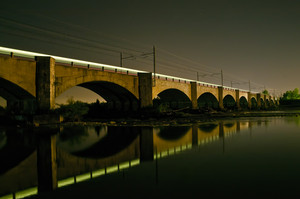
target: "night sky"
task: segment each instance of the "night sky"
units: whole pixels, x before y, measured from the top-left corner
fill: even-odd
[[[144,0],[136,1],[125,0],[69,1],[32,1],[2,1],[0,9],[0,46],[56,55],[66,57],[115,65],[120,65],[120,52],[123,52],[123,57],[134,56],[134,59],[123,60],[123,66],[152,72],[152,56],[140,57],[144,53],[151,53],[153,44],[156,48],[157,58],[157,72],[160,73],[193,79],[197,79],[197,71],[201,81],[221,84],[220,73],[222,68],[224,75],[224,84],[229,87],[232,81],[234,87],[249,89],[248,81],[251,81],[251,90],[261,91],[265,88],[272,94],[276,91],[277,95],[288,90],[292,90],[300,85],[300,36],[300,1],[294,0],[271,1],[261,0],[199,0],[195,1],[185,0],[154,0],[148,1]]]

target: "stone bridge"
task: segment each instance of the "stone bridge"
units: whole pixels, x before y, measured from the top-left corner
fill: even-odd
[[[8,107],[12,107],[17,105],[18,109],[24,112],[33,112],[37,109],[42,112],[55,108],[55,98],[65,91],[75,86],[80,86],[91,90],[103,97],[108,103],[112,103],[115,108],[122,110],[132,110],[142,107],[146,107],[153,106],[154,98],[171,104],[189,106],[195,109],[201,107],[210,106],[221,109],[229,107],[241,108],[239,107],[259,108],[274,105],[278,103],[275,97],[233,88],[181,78],[157,74],[155,76],[148,72],[101,64],[35,53],[0,47],[0,96],[7,100]]]

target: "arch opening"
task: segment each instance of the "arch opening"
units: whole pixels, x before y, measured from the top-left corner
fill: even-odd
[[[223,105],[225,109],[228,109],[233,110],[235,108],[236,104],[235,100],[234,99],[231,95],[226,95],[223,100]]]
[[[107,128],[105,136],[95,143],[93,145],[81,150],[74,152],[72,152],[73,155],[82,157],[95,158],[104,158],[111,157],[127,149],[134,141],[138,136],[140,131],[139,128],[135,127],[126,128],[122,127],[114,126],[109,126]]]
[[[181,91],[177,89],[167,89],[158,94],[156,98],[153,101],[153,106],[156,107],[163,105],[171,109],[177,109],[191,107],[191,102],[189,98],[186,94]]]
[[[23,129],[21,128],[16,130],[15,128],[8,128],[6,129],[0,129],[0,155],[2,162],[1,160],[0,175],[1,175],[14,168],[18,166],[23,161],[33,154],[36,149],[36,140],[35,136],[32,136],[32,133],[30,129]]]
[[[271,98],[270,103],[271,108],[272,107],[275,107],[275,104],[273,100]]]
[[[242,108],[243,109],[247,109],[248,107],[248,103],[247,99],[243,96],[242,96],[239,101],[241,109]]]
[[[108,117],[112,115],[117,116],[115,115],[121,116],[128,111],[133,111],[139,109],[139,102],[137,98],[129,91],[121,86],[111,82],[99,81],[94,81],[92,82],[88,82],[80,84],[75,87],[89,90],[86,94],[90,96],[85,96],[86,101],[85,102],[88,108],[88,114],[87,112],[88,117],[95,118]],[[73,94],[80,97],[85,94],[78,92],[74,91]],[[59,96],[57,98],[59,97],[69,90],[67,90]]]
[[[270,102],[267,98],[265,103],[267,108],[270,107]]]
[[[255,98],[253,96],[251,99],[251,109],[257,109],[257,102]]]
[[[139,102],[137,98],[129,91],[125,88],[117,84],[110,82],[98,81],[96,82],[92,82],[84,83],[77,86],[80,86],[89,89],[101,96],[107,102],[106,107],[111,110],[111,109],[119,111],[122,111],[137,110],[139,106]]]
[[[199,96],[198,100],[197,98],[198,106],[201,109],[218,109],[219,105],[217,98],[212,94],[208,92],[206,92]]]

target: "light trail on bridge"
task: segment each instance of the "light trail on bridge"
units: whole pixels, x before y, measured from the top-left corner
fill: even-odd
[[[13,54],[14,56],[28,58],[33,59],[37,56],[52,57],[59,63],[63,63],[73,65],[80,64],[80,66],[90,67],[97,68],[103,68],[103,67],[110,70],[123,72],[130,73],[136,75],[139,73],[147,73],[150,71],[144,71],[121,67],[110,65],[93,62],[86,61],[68,58],[58,56],[39,53],[15,49],[4,47],[0,47],[0,54],[11,55]],[[172,76],[168,75],[160,74],[156,74],[156,78],[164,78],[167,80],[175,80],[181,82],[189,83],[191,82],[195,82],[199,84],[205,85],[213,87],[221,87],[221,85],[205,82],[189,79]],[[228,89],[244,91],[248,92],[248,90],[244,90],[242,89],[225,86],[223,86],[223,88]],[[251,92],[255,93],[259,93],[261,92],[253,91]],[[151,75],[154,76],[154,74]]]

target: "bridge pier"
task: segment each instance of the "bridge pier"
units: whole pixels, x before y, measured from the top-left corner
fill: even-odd
[[[139,90],[139,94],[140,108],[151,107],[153,106],[152,95],[152,73],[138,73]]]
[[[252,103],[251,98],[252,100],[251,92],[248,92],[248,107],[251,111],[252,107]]]
[[[39,134],[37,150],[37,156],[38,178],[38,192],[46,192],[51,191],[57,188],[57,173],[56,152],[56,136],[53,132],[57,133],[56,129],[48,129],[44,128],[46,129],[42,129],[43,132]]]
[[[237,121],[236,126],[236,131],[239,132],[240,132],[240,121]]]
[[[191,84],[191,95],[192,109],[198,109],[197,93],[197,84],[198,83],[194,82],[189,83]]]
[[[198,125],[197,124],[193,124],[192,127],[192,144],[193,148],[194,146],[198,146]]]
[[[218,96],[219,100],[218,98],[219,104],[219,109],[223,110],[224,109],[223,100],[223,87],[221,86],[219,87],[218,88]]]
[[[153,127],[143,127],[142,129],[141,127],[140,138],[140,158],[141,162],[148,161],[152,161],[154,158],[154,152],[153,135]]]
[[[38,110],[41,113],[47,113],[50,109],[54,109],[55,105],[55,59],[51,57],[36,57],[36,98]]]
[[[265,109],[269,108],[267,102],[267,95],[264,95],[264,107]]]
[[[220,122],[219,125],[219,137],[224,137],[225,136],[224,133],[224,126],[223,122]]]
[[[236,98],[236,106],[239,111],[241,109],[240,104],[240,91],[239,90],[235,90]]]
[[[257,100],[257,108],[260,109],[261,107],[261,95],[262,94],[258,93],[256,98]]]

